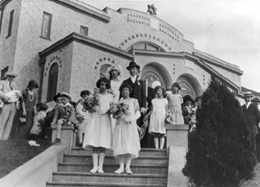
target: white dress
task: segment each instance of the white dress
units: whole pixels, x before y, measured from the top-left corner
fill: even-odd
[[[184,124],[184,121],[182,113],[182,107],[183,99],[181,95],[179,94],[174,94],[170,93],[167,95],[168,103],[168,115],[170,115],[172,119],[172,124],[176,125],[180,125]]]
[[[140,116],[138,101],[137,100],[133,98],[128,98],[130,99],[123,99],[119,101],[129,105],[129,114],[125,115],[124,117],[117,120],[115,130],[114,128],[113,141],[112,147],[115,156],[130,154],[132,158],[138,157],[140,149],[140,142],[136,121]]]
[[[83,143],[83,147],[89,146],[96,147],[100,147],[108,149],[110,149],[112,145],[112,136],[111,119],[109,114],[107,113],[110,107],[110,104],[113,100],[113,96],[110,94],[107,93],[103,94],[98,94],[98,100],[99,104],[97,112],[91,113],[89,115],[88,125],[86,127],[85,133],[85,137]]]
[[[88,123],[89,114],[87,110],[85,110],[83,104],[81,100],[77,105],[76,108],[76,113],[77,113],[83,117],[83,120],[82,121],[78,123],[79,127],[79,129],[80,133],[84,133],[86,129],[86,127]]]
[[[168,100],[165,98],[155,98],[151,100],[152,104],[152,111],[150,119],[149,133],[153,133],[166,134],[165,122],[166,114],[166,108],[168,104]]]
[[[120,91],[121,81],[119,80],[111,80],[110,82],[112,93],[113,91],[113,102],[117,103],[119,100],[120,95]],[[114,130],[116,123],[116,119],[112,118],[111,120],[112,128],[112,132],[114,132]]]

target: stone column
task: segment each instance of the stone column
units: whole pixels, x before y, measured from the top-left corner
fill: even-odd
[[[186,187],[188,184],[188,179],[187,177],[183,175],[182,169],[183,169],[186,163],[186,155],[188,147],[188,126],[186,125],[172,125],[168,124],[167,126],[166,124],[167,147],[169,151],[169,155],[168,176],[168,181],[167,186],[170,187]]]
[[[61,140],[61,144],[65,145],[66,147],[67,145],[67,151],[70,151],[71,149],[74,145],[75,141],[74,130],[72,126],[64,126],[62,127]],[[57,136],[57,130],[55,126],[52,130],[52,143],[54,143]]]

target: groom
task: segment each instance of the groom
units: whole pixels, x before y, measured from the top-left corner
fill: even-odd
[[[130,97],[137,99],[140,107],[141,109],[141,116],[137,121],[137,123],[140,128],[139,130],[141,131],[141,136],[142,138],[145,134],[147,129],[147,125],[145,125],[144,116],[147,110],[147,101],[146,90],[145,81],[139,79],[140,70],[140,66],[133,61],[131,61],[127,67],[128,72],[129,70],[130,76],[130,77],[122,82],[120,89],[125,85],[129,85],[132,89],[132,92],[130,93]],[[142,147],[145,146],[146,146],[146,144],[145,140],[142,140],[141,143]]]

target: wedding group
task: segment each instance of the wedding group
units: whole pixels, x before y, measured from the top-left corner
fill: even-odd
[[[140,79],[140,66],[132,60],[127,67],[130,75],[128,79],[121,81],[121,67],[116,65],[111,67],[108,71],[109,76],[101,76],[96,83],[96,87],[93,91],[87,90],[82,90],[80,94],[81,99],[77,102],[73,102],[70,94],[65,92],[57,93],[53,99],[55,106],[51,109],[44,103],[38,103],[38,85],[36,81],[30,80],[25,90],[21,91],[16,90],[14,82],[16,74],[12,72],[6,72],[6,79],[0,82],[1,113],[0,114],[1,125],[0,130],[1,139],[5,140],[17,134],[21,137],[29,140],[28,143],[32,146],[40,146],[38,139],[47,137],[47,130],[55,128],[57,130],[55,143],[61,143],[62,127],[67,125],[75,127],[79,144],[82,148],[91,147],[92,151],[93,167],[90,172],[93,173],[103,173],[103,166],[106,150],[112,150],[115,157],[119,163],[119,167],[114,173],[132,173],[130,168],[132,159],[138,157],[144,139],[148,136],[153,137],[153,144],[156,149],[163,149],[165,145],[166,124],[176,125],[180,125],[185,123],[189,125],[191,130],[196,124],[196,114],[197,106],[191,97],[183,98],[180,93],[181,88],[179,84],[175,82],[171,85],[171,90],[166,92],[159,81],[155,81],[147,97],[145,82]]]

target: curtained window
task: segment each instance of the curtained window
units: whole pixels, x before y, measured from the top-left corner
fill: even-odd
[[[52,101],[54,96],[56,95],[57,91],[58,75],[58,65],[59,64],[55,63],[51,65],[49,72],[48,84],[47,97],[47,101]]]

